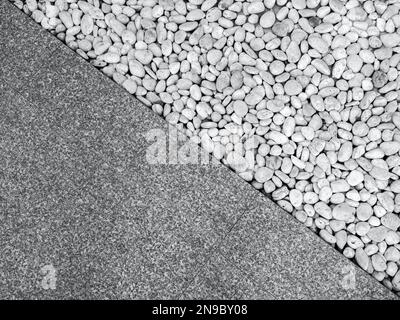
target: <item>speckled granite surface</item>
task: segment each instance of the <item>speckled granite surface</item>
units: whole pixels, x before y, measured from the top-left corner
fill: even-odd
[[[229,299],[395,299],[392,293],[329,246],[273,203],[222,165],[216,163],[205,165],[151,164],[146,159],[146,152],[151,144],[146,137],[150,130],[159,129],[168,134],[169,130],[167,123],[70,50],[5,0],[0,0],[0,249],[0,298],[7,299]],[[343,282],[349,272],[354,272],[354,286],[349,287]],[[55,271],[50,274],[44,266]]]

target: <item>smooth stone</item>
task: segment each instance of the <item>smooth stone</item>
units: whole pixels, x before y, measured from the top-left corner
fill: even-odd
[[[263,2],[259,1],[255,1],[250,3],[247,9],[250,14],[257,14],[263,12],[265,10],[265,6],[264,6]]]
[[[385,257],[380,253],[376,253],[378,254],[374,254],[371,258],[372,265],[375,270],[379,272],[385,271],[387,267]]]
[[[400,291],[400,269],[396,274],[392,280],[392,284],[394,289],[398,291]]]
[[[370,204],[366,203],[360,203],[357,208],[356,211],[357,218],[362,221],[367,221],[373,214],[373,210]]]
[[[88,35],[92,33],[93,31],[94,24],[93,20],[91,16],[87,14],[86,14],[82,16],[80,27],[81,25],[81,31],[84,35]]]
[[[230,77],[228,72],[224,71],[225,72],[221,72],[217,79],[216,83],[216,87],[217,91],[222,92],[223,92],[223,90],[229,86],[230,82]]]
[[[287,53],[288,62],[293,63],[297,63],[300,59],[302,54],[299,46],[295,41],[291,41],[287,49],[286,55]]]
[[[117,53],[111,52],[107,52],[101,56],[104,61],[108,63],[118,63],[120,60],[120,55]]]
[[[136,50],[134,53],[135,58],[143,65],[151,64],[149,63],[152,62],[153,58],[153,53],[149,50]]]
[[[330,207],[325,203],[321,201],[319,202],[318,202],[314,205],[314,209],[318,214],[324,218],[329,220],[332,219],[332,211]]]
[[[388,81],[388,77],[386,73],[380,70],[378,70],[374,72],[372,76],[372,81],[375,88],[382,88]]]
[[[363,61],[362,60],[358,55],[352,54],[347,57],[347,64],[348,68],[352,70],[354,73],[358,73],[361,69],[363,65]]]
[[[238,117],[243,118],[248,112],[248,106],[244,101],[240,100],[235,100],[233,104],[233,109],[235,113]]]
[[[355,212],[355,208],[352,207],[345,203],[343,203],[338,205],[337,205],[333,208],[332,213],[333,218],[338,220],[347,221],[351,220],[354,216]]]
[[[109,23],[111,28],[117,35],[122,36],[123,31],[126,29],[125,25],[121,23],[121,22],[114,18],[109,21]]]
[[[366,271],[367,271],[370,264],[370,259],[363,249],[361,248],[357,248],[355,253],[355,257],[356,261],[361,268]]]
[[[264,13],[261,17],[259,21],[260,26],[264,28],[270,28],[274,25],[276,18],[275,20],[275,15],[273,11],[272,10]]]
[[[272,27],[272,32],[279,37],[283,37],[287,36],[287,35],[289,31],[289,27],[287,22],[283,21],[281,22],[275,22]]]
[[[256,86],[251,90],[249,94],[246,95],[245,100],[246,103],[251,106],[258,104],[264,97],[265,95],[265,90],[263,86]]]
[[[302,87],[300,83],[298,81],[294,80],[290,80],[285,83],[284,88],[285,93],[289,95],[290,96],[294,96],[300,94],[302,91]]]
[[[338,180],[331,182],[331,188],[333,193],[337,193],[346,192],[350,190],[350,186],[346,180],[340,179],[342,180]]]
[[[346,177],[346,181],[348,182],[350,186],[355,186],[363,182],[364,180],[364,174],[361,172],[357,170],[353,170],[355,171],[351,171],[349,175]]]
[[[384,254],[385,257],[387,261],[394,261],[396,262],[400,260],[400,250],[393,246],[392,247],[388,247]]]
[[[350,159],[352,154],[353,148],[353,146],[352,142],[346,141],[348,142],[344,142],[341,146],[338,153],[338,161],[343,162],[344,162]]]
[[[265,167],[261,167],[256,170],[254,177],[256,180],[257,181],[261,183],[264,183],[272,178],[273,174],[273,170],[269,168]]]
[[[397,181],[393,181],[390,186],[390,190],[395,193],[400,193],[400,180],[395,180]]]
[[[137,88],[137,84],[134,80],[130,79],[126,79],[122,84],[122,85],[129,93],[134,94],[136,92]]]
[[[294,208],[300,208],[303,202],[303,196],[302,192],[296,189],[291,189],[289,193],[289,199]]]
[[[388,180],[391,176],[391,175],[389,171],[385,169],[380,167],[375,166],[370,170],[369,174],[374,178],[378,180]]]
[[[400,142],[396,141],[385,141],[380,144],[379,147],[384,153],[387,157],[388,156],[398,153],[400,150]]]
[[[207,60],[211,65],[215,65],[221,60],[223,55],[221,51],[216,49],[211,49],[207,54]]]
[[[387,192],[382,192],[384,193],[379,193],[377,194],[377,198],[379,202],[386,211],[391,212],[394,210],[394,206],[395,206],[394,202],[394,198],[393,198],[391,193]]]
[[[328,230],[322,229],[319,234],[322,239],[331,244],[335,244],[336,242],[336,237],[327,231]]]
[[[327,42],[318,35],[314,34],[313,34],[308,37],[308,42],[311,47],[316,50],[322,54],[327,54],[329,50],[329,46]]]
[[[134,32],[128,29],[123,31],[121,37],[123,42],[132,45],[136,42],[136,36]]]
[[[203,19],[205,17],[205,13],[201,10],[199,9],[196,9],[189,11],[187,15],[186,16],[186,20],[189,21],[195,21]]]
[[[71,14],[67,11],[61,11],[59,14],[59,18],[64,25],[67,29],[72,28],[74,24],[73,23]]]
[[[400,218],[398,214],[390,213],[386,213],[381,219],[381,223],[386,227],[392,230],[397,231],[397,230],[400,226]]]
[[[272,130],[274,131],[271,131],[267,134],[268,138],[273,140],[275,143],[280,144],[286,144],[289,140],[287,136],[278,131]]]
[[[231,77],[230,82],[231,80],[231,85],[233,89],[238,89],[242,87],[243,83],[243,75],[241,71],[233,71]]]
[[[352,8],[347,12],[347,17],[352,21],[363,21],[367,19],[367,14],[363,8],[359,6]]]
[[[141,63],[137,61],[129,61],[129,70],[131,74],[140,78],[141,78],[145,76],[145,70]]]
[[[341,249],[342,249],[346,246],[347,242],[347,232],[344,230],[339,230],[335,235],[336,241],[336,245]]]
[[[377,227],[373,227],[367,234],[368,238],[369,238],[373,241],[378,242],[378,243],[383,241],[387,235],[389,230],[387,227],[383,226],[379,226]]]
[[[382,44],[386,47],[395,47],[399,45],[400,43],[400,34],[396,33],[386,33],[381,35],[380,34],[380,38],[382,42]]]
[[[367,135],[369,131],[369,127],[363,122],[361,121],[357,121],[357,122],[353,124],[352,130],[353,134],[359,137],[363,137]]]

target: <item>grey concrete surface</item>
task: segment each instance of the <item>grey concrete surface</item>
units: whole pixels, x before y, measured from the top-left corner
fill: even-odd
[[[168,135],[171,130],[167,123],[5,0],[0,1],[0,298],[5,299],[396,299],[395,295],[336,251],[287,213],[221,164],[214,161],[208,164],[152,164],[145,157],[152,143],[145,137],[155,129]],[[355,286],[350,288],[343,284],[347,272],[354,272]],[[45,274],[44,266],[54,267],[55,274]],[[54,281],[50,288],[46,290],[46,281],[50,276]],[[205,157],[201,150],[191,146],[196,150]]]

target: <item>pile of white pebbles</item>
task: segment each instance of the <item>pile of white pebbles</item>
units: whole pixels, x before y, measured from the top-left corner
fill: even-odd
[[[82,56],[167,120],[185,132],[193,140],[255,187],[270,196],[282,207],[359,265],[389,288],[400,294],[400,76],[400,0],[377,1],[373,0],[253,0],[185,0],[13,0],[16,5]]]

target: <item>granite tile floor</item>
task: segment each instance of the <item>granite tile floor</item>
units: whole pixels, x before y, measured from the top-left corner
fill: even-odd
[[[181,137],[174,142],[174,130],[161,118],[31,20],[6,0],[0,0],[0,298],[5,299],[397,299],[395,295],[336,251],[295,219],[232,172]],[[153,134],[165,139],[167,147],[161,154],[167,163],[153,164],[147,154],[154,142],[147,139]],[[198,153],[197,164],[176,164],[176,155],[168,152],[176,150],[175,143]]]

